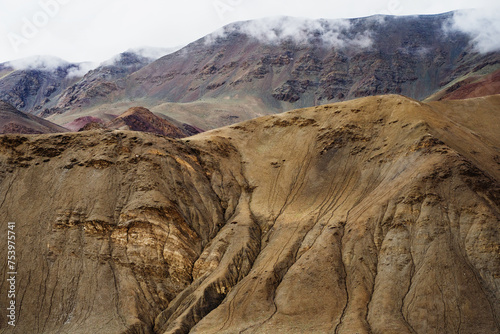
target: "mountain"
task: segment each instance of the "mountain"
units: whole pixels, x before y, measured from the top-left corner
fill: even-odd
[[[192,127],[187,126],[188,130],[178,127],[170,122],[153,114],[152,112],[145,108],[141,107],[134,107],[119,116],[106,124],[105,127],[111,129],[128,130],[146,132],[158,134],[172,138],[182,138],[201,132],[197,130],[194,134],[189,131]]]
[[[157,55],[161,52],[163,55],[168,53],[167,49],[145,49],[147,50],[140,49],[136,50],[132,50],[122,53],[103,63],[95,69],[90,71],[80,80],[72,85],[62,92],[56,103],[45,106],[42,116],[59,113],[69,106],[79,106],[91,104],[94,99],[112,94],[120,89],[120,79],[121,79],[147,65],[157,58],[149,58]]]
[[[48,118],[61,124],[89,114],[98,118],[102,112],[115,112],[134,105],[142,105],[154,112],[203,128],[214,128],[263,115],[294,109],[378,94],[397,93],[421,100],[435,93],[455,80],[480,73],[487,74],[500,69],[500,52],[480,52],[476,50],[474,36],[450,27],[456,13],[425,16],[377,16],[346,20],[310,20],[285,17],[234,23],[173,53],[161,58],[117,81],[110,81],[89,95],[88,90],[77,91],[72,97],[61,101],[57,110],[47,110],[45,115],[56,113]]]
[[[498,333],[500,329],[500,96],[426,103],[395,95],[364,98],[267,116],[179,140],[138,132],[118,131],[32,136],[0,136],[0,222],[15,222],[17,269],[17,327],[7,329],[7,317],[0,317],[0,328],[9,333],[419,333]],[[0,241],[0,253],[7,254],[7,241]],[[0,271],[1,282],[7,282],[7,270]],[[8,298],[1,298],[0,308],[7,309]]]
[[[90,116],[81,117],[69,123],[65,124],[65,127],[73,131],[83,131],[99,129],[117,130],[118,129],[154,133],[166,136],[172,138],[182,138],[203,132],[203,130],[188,124],[178,122],[163,115],[157,116],[147,109],[142,107],[133,107],[128,110],[119,116],[113,117],[111,121],[106,122],[102,119]]]
[[[70,63],[56,57],[48,56],[39,56],[27,58],[0,64],[0,98],[10,103],[20,110],[33,114],[44,116],[43,110],[57,110],[58,106],[63,106],[70,101],[77,106],[80,100],[86,101],[96,95],[108,93],[112,91],[116,81],[137,70],[175,49],[156,48],[138,48],[131,49],[104,62],[98,66],[92,63]],[[80,94],[74,94],[75,90]]]
[[[78,79],[78,73],[81,65],[69,63],[59,58],[46,56],[38,56],[0,64],[0,98],[22,111],[34,114],[38,112],[46,103],[48,103],[70,85]]]
[[[35,134],[52,133],[67,132],[67,129],[43,119],[30,114],[26,114],[18,110],[11,105],[5,102],[0,100],[0,134],[16,133],[25,134]]]

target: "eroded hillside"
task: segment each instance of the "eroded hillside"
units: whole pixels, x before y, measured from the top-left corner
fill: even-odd
[[[181,140],[173,140],[151,134],[123,131],[100,131],[54,135],[0,137],[0,220],[4,229],[8,221],[16,221],[18,240],[18,325],[12,331],[2,316],[0,326],[4,333],[408,333],[498,333],[500,329],[500,155],[497,117],[500,113],[500,96],[425,104],[399,96],[384,96],[328,105],[260,118]],[[1,289],[7,285],[3,263]],[[0,240],[1,250],[5,254],[6,240]]]

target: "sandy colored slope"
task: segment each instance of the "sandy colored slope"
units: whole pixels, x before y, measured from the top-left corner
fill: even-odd
[[[498,333],[500,329],[500,168],[497,121],[500,110],[499,96],[426,104],[395,95],[368,98],[263,117],[181,140],[171,140],[144,133],[121,131],[30,137],[0,136],[0,222],[17,221],[20,260],[19,277],[22,310],[15,330],[7,330],[5,320],[0,318],[0,332],[5,333],[399,333]],[[5,251],[5,241],[0,241],[0,248]]]
[[[458,332],[464,310],[462,304],[476,303],[476,315],[462,326],[462,331],[493,333],[498,330],[498,301],[478,298],[482,287],[468,285],[478,268],[469,272],[472,259],[489,262],[497,273],[500,265],[498,230],[498,194],[484,203],[482,199],[486,179],[471,181],[469,177],[487,178],[454,149],[461,150],[466,157],[473,154],[463,149],[463,139],[483,149],[480,138],[463,135],[461,127],[441,118],[436,110],[417,102],[393,96],[384,98],[368,98],[348,103],[299,111],[243,125],[229,133],[221,131],[222,136],[230,136],[241,153],[249,183],[255,187],[250,207],[269,241],[249,274],[223,304],[198,324],[194,333],[230,333],[244,330],[248,333],[291,332],[390,333]],[[467,247],[466,241],[476,229],[486,239],[480,242],[486,249],[474,249],[478,239]],[[471,101],[466,111],[491,108],[489,101]],[[499,179],[499,166],[491,156],[487,168]],[[448,126],[445,144],[431,134],[441,132],[443,123]],[[498,290],[498,273],[484,280],[490,282],[489,291]],[[489,214],[479,223],[476,209],[483,206]],[[462,247],[481,254],[473,255],[455,251]],[[482,317],[491,313],[489,326]],[[467,291],[474,291],[475,297],[467,297]],[[496,204],[490,212],[489,201]],[[215,137],[215,132],[201,136]],[[497,311],[485,311],[492,306]],[[261,133],[262,126],[269,128]]]

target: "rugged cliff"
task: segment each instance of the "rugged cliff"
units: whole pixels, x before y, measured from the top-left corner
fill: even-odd
[[[18,274],[17,327],[8,328],[5,317],[0,317],[0,333],[499,333],[500,329],[500,131],[500,96],[425,104],[399,96],[384,96],[339,103],[260,118],[181,140],[173,140],[151,134],[124,131],[32,136],[9,135],[0,137],[0,223],[5,231],[8,221],[16,222]],[[6,263],[2,264],[1,291],[6,290]],[[0,240],[1,255],[6,253],[6,240]],[[6,309],[5,298],[0,299],[0,309]]]

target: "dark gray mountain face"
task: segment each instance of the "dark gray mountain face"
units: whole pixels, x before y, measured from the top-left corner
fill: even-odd
[[[45,104],[49,102],[53,99],[71,84],[80,78],[77,76],[70,76],[71,71],[78,69],[78,65],[74,64],[65,64],[53,69],[41,68],[30,68],[17,70],[7,64],[0,64],[0,70],[3,75],[0,79],[0,99],[8,102],[18,109],[26,112],[35,113]]]
[[[90,71],[80,80],[74,83],[61,93],[56,102],[44,106],[41,116],[45,116],[56,113],[60,113],[69,106],[75,106],[79,107],[86,104],[90,104],[94,100],[119,90],[119,81],[128,75],[140,69],[153,61],[153,60],[131,52],[124,52],[116,58],[106,62],[95,69]]]
[[[159,61],[134,74],[134,79],[148,83],[148,78],[165,89],[157,96],[176,101],[188,102],[207,96],[211,97],[227,94],[233,94],[249,91],[259,95],[271,105],[276,105],[276,101],[294,103],[296,107],[304,107],[323,102],[342,100],[387,93],[398,93],[419,99],[423,99],[447,83],[475,69],[500,62],[500,55],[496,53],[481,55],[472,49],[469,36],[459,32],[444,32],[443,27],[450,18],[451,14],[432,16],[386,17],[380,16],[350,20],[346,26],[339,28],[334,21],[319,21],[320,29],[305,31],[306,39],[298,42],[292,38],[277,39],[272,43],[263,42],[248,35],[247,22],[226,27],[223,37],[216,38],[214,43],[207,45],[206,39],[188,46],[185,51]],[[181,63],[192,71],[188,73],[174,70],[178,59],[187,56],[191,58]],[[179,78],[187,77],[193,80],[183,80],[186,94],[179,95]],[[168,70],[162,84],[160,73],[162,68]],[[336,38],[333,43],[329,43],[329,34]],[[131,86],[131,93],[140,89],[136,86]]]
[[[96,90],[104,90],[100,94],[108,92],[104,87],[114,87],[116,81],[134,72],[152,62],[153,59],[131,52],[124,52],[113,59],[105,62],[95,69],[85,73],[85,63],[79,64],[67,63],[61,60],[60,66],[47,66],[43,64],[43,56],[36,60],[42,61],[40,66],[28,64],[27,68],[16,69],[9,63],[0,64],[0,98],[10,103],[20,110],[34,114],[44,114],[43,110],[49,109],[56,105],[70,99],[73,105],[78,103],[78,98],[73,97],[72,92],[87,92],[91,95]]]

